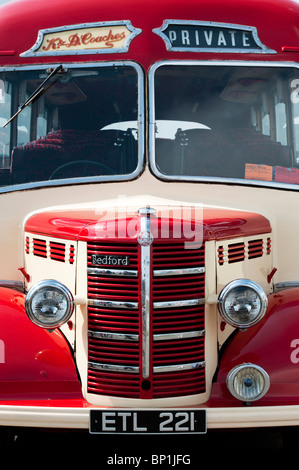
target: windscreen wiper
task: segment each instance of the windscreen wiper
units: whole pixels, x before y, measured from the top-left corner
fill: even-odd
[[[33,102],[41,96],[51,87],[57,82],[60,77],[59,76],[45,87],[46,83],[54,76],[60,71],[63,69],[62,65],[58,65],[49,75],[36,89],[24,103],[20,106],[18,110],[18,111],[2,126],[5,127],[12,121],[21,113],[23,109]]]

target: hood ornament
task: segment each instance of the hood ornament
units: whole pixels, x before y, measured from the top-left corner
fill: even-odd
[[[138,242],[141,246],[150,246],[152,243],[154,238],[151,232],[150,227],[151,216],[154,216],[156,213],[155,209],[151,208],[149,206],[140,209],[139,208],[138,213],[141,217],[140,231],[137,238]]]

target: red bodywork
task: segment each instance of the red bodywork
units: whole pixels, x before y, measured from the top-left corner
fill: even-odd
[[[239,402],[230,395],[226,385],[226,378],[229,371],[236,365],[251,362],[264,368],[270,376],[271,382],[270,389],[266,396],[257,402],[258,406],[268,405],[299,404],[299,367],[298,348],[299,344],[298,323],[299,288],[294,288],[275,293],[269,296],[269,302],[268,311],[262,322],[244,332],[238,331],[228,340],[228,344],[224,347],[216,383],[214,385],[211,397],[210,404],[214,406],[234,406],[238,406]]]
[[[37,42],[38,30],[69,25],[109,21],[130,20],[133,27],[141,29],[142,33],[132,40],[128,53],[89,55],[75,55],[75,62],[98,61],[132,60],[139,62],[146,70],[157,61],[166,60],[238,60],[297,61],[299,52],[298,41],[298,20],[299,4],[289,0],[253,0],[242,2],[235,0],[227,2],[220,0],[206,1],[190,0],[183,4],[177,0],[164,0],[156,7],[151,0],[142,1],[142,9],[139,2],[133,0],[126,2],[125,6],[120,0],[114,0],[113,5],[105,0],[89,0],[83,3],[79,0],[54,0],[50,2],[41,2],[37,0],[25,0],[6,5],[1,11],[0,27],[0,58],[2,64],[51,63],[74,61],[74,56],[50,56],[34,58],[19,57],[21,53],[31,48]],[[267,47],[278,52],[274,54],[255,54],[176,52],[167,51],[165,44],[161,37],[153,33],[153,29],[160,28],[166,19],[206,21],[253,26],[257,28],[259,38]]]
[[[120,232],[124,233],[123,229],[124,225],[135,218],[137,223],[139,216],[130,214],[124,219],[109,218],[105,212],[101,218],[95,211],[84,211],[62,212],[44,212],[33,216],[26,222],[25,231],[36,234],[64,238],[71,240],[90,240],[116,233],[115,230],[118,226]],[[194,214],[200,214],[202,222],[196,224],[202,226],[203,241],[214,240],[221,240],[239,237],[258,235],[271,232],[271,227],[268,220],[264,217],[258,214],[239,211],[212,209],[190,209],[190,220],[192,224],[192,211],[200,211]],[[166,223],[170,225],[177,223],[174,219],[167,218]],[[169,212],[173,211],[177,212],[176,208],[169,208]]]
[[[62,334],[57,330],[51,333],[36,326],[29,320],[24,310],[24,294],[5,288],[0,288],[0,320],[1,342],[0,365],[1,373],[0,400],[38,399],[48,399],[77,398],[81,396],[81,389],[73,359],[68,345]]]

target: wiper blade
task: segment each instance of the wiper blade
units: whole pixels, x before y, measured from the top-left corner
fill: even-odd
[[[23,109],[33,102],[45,93],[48,89],[54,85],[59,78],[58,76],[55,81],[54,79],[46,88],[45,86],[48,81],[60,71],[63,69],[62,65],[58,65],[49,75],[36,89],[30,96],[20,107],[16,113],[2,126],[5,127],[12,121],[21,113]]]

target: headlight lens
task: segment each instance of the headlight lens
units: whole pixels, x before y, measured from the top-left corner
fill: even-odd
[[[244,402],[250,402],[255,401],[263,397],[269,389],[270,384],[270,380],[268,375],[264,369],[256,365],[248,363],[250,364],[247,364],[238,365],[230,371],[227,377],[227,385],[229,390],[234,397]]]
[[[268,303],[267,297],[263,289],[259,285],[252,281],[244,279],[240,279],[232,282],[225,287],[221,292],[219,296],[218,307],[221,315],[226,322],[236,327],[243,328],[247,328],[255,324],[262,319],[266,312]]]
[[[59,282],[52,280],[46,280],[38,283],[33,286],[26,295],[25,304],[25,309],[28,316],[32,322],[41,327],[49,329],[57,328],[59,326],[68,321],[74,310],[74,301],[71,293],[68,288]]]

